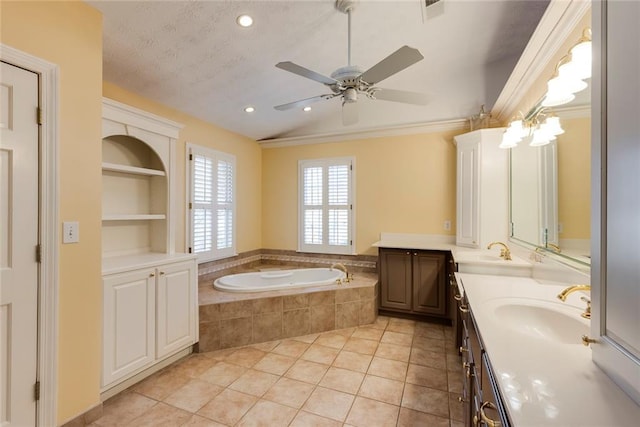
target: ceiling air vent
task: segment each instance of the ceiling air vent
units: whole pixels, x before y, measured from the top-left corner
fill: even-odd
[[[419,0],[421,5],[422,19],[425,24],[428,19],[432,19],[444,13],[444,1],[440,0]]]

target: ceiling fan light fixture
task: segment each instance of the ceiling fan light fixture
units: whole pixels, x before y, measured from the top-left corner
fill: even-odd
[[[237,24],[240,26],[245,28],[253,25],[253,18],[246,14],[245,14],[238,16],[236,19]]]
[[[247,113],[253,113],[255,111],[255,107],[251,106],[248,106],[244,108],[244,111]]]

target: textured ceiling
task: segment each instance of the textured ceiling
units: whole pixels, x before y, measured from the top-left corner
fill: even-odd
[[[420,0],[400,0],[392,1],[362,0],[352,14],[352,64],[366,70],[403,45],[419,49],[425,59],[380,83],[380,87],[421,92],[429,95],[426,107],[362,98],[358,102],[360,121],[353,126],[342,126],[340,98],[317,102],[308,114],[299,109],[276,111],[273,106],[326,93],[327,89],[321,84],[276,68],[279,61],[290,61],[325,75],[347,64],[347,16],[335,9],[333,0],[300,0],[280,1],[264,0],[259,1],[87,1],[104,14],[103,79],[136,93],[222,127],[258,140],[275,138],[349,132],[464,118],[477,113],[482,103],[491,108],[546,8],[549,0],[442,0],[436,12],[424,19]],[[253,16],[255,24],[249,28],[241,28],[234,22],[237,16],[246,13]],[[250,104],[257,110],[249,115],[242,110]]]

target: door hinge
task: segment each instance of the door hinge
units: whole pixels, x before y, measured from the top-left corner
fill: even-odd
[[[192,249],[190,246],[188,249],[188,253],[192,254],[190,253],[192,253]]]
[[[350,246],[354,245],[353,244],[353,242],[351,239],[350,241]]]
[[[190,202],[188,206],[190,210],[191,208],[192,210],[192,203]]]
[[[40,399],[40,382],[38,381],[37,380],[34,386],[34,396],[36,401],[39,401]]]
[[[42,125],[43,123],[42,113],[42,109],[39,107],[37,107],[37,123],[38,125]]]
[[[189,160],[192,161],[193,159],[193,154],[189,154]]]
[[[35,249],[36,253],[36,261],[37,263],[41,263],[42,256],[42,252],[41,245],[39,244],[37,244]]]

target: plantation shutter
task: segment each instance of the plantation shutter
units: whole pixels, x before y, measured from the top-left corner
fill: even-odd
[[[299,250],[305,252],[328,253],[340,253],[349,254],[353,253],[353,220],[352,179],[353,159],[349,158],[328,159],[300,161],[300,188],[301,186],[299,225]]]
[[[235,158],[230,155],[201,147],[189,146],[189,155],[191,167],[190,198],[190,233],[191,237],[190,252],[198,254],[199,261],[204,261],[222,258],[235,255]]]

